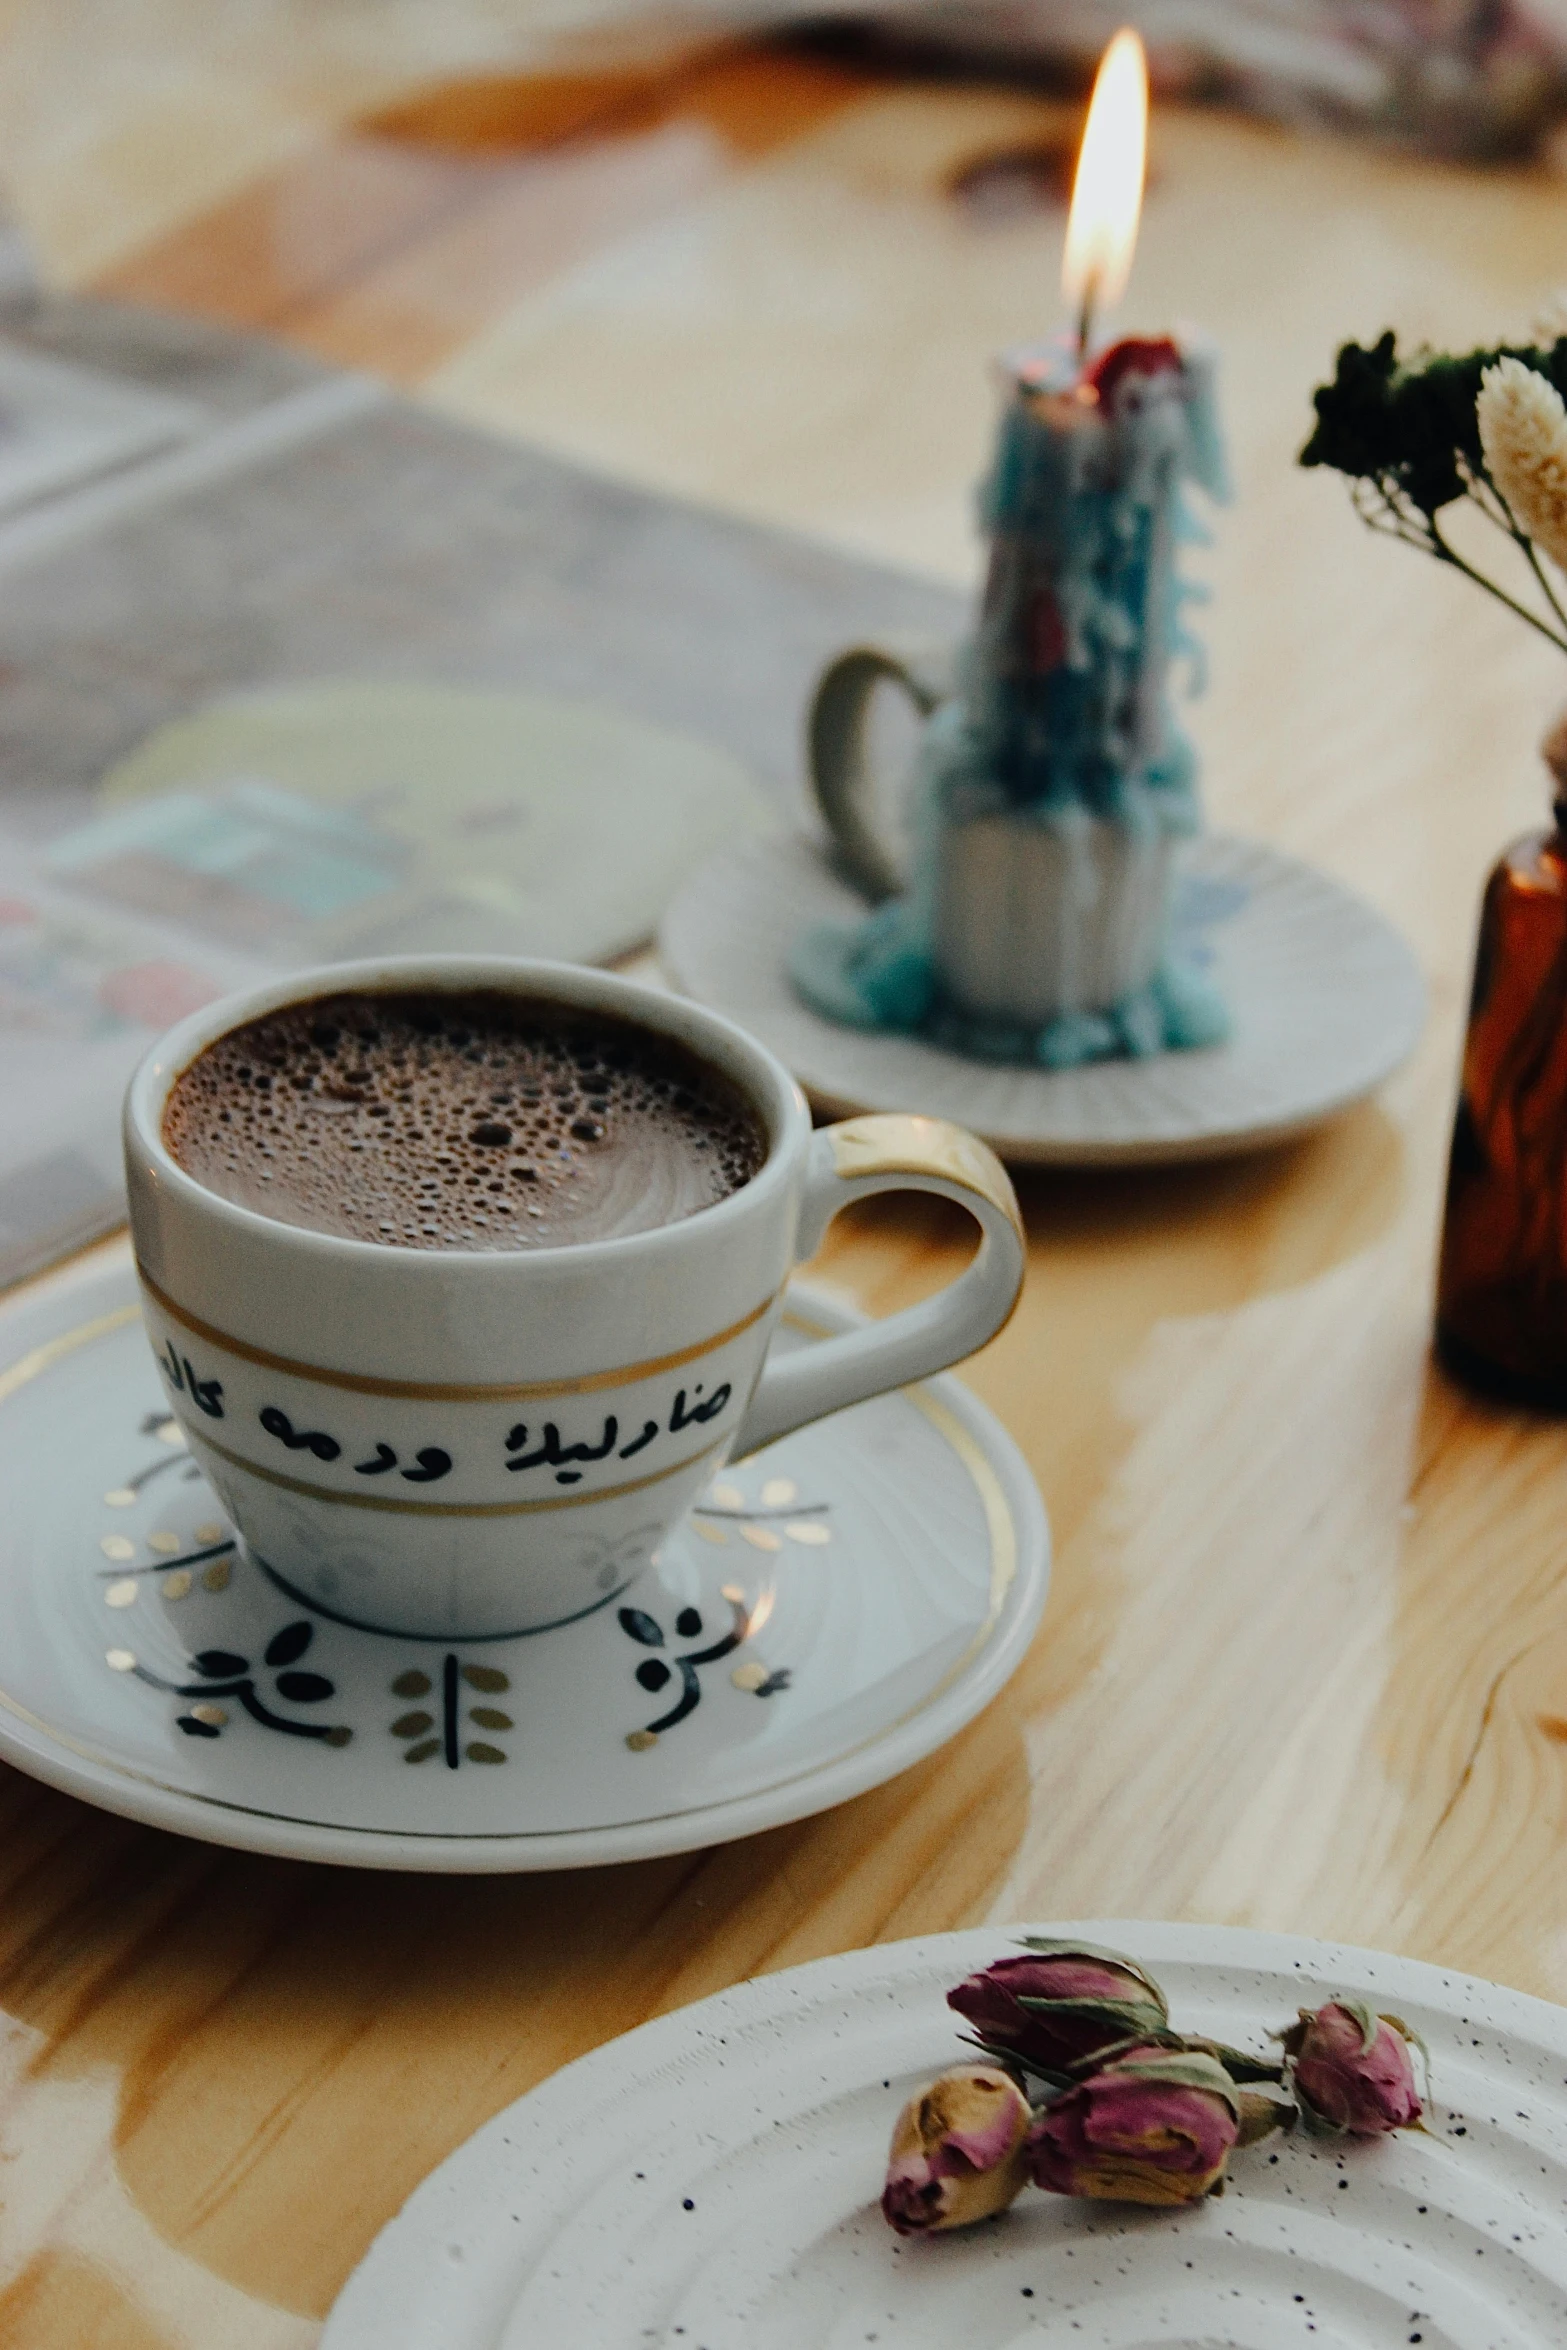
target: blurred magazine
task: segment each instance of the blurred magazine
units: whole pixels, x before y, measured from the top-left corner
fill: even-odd
[[[0,1276],[14,1278],[119,1221],[122,1207],[116,1108],[130,1071],[161,1029],[213,997],[263,975],[264,966],[211,947],[187,953],[162,925],[104,913],[52,886],[46,871],[15,842],[0,833],[0,1077],[8,1112],[0,1132]]]

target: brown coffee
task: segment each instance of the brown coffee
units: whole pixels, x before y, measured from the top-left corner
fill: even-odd
[[[757,1173],[767,1152],[762,1120],[737,1086],[676,1041],[615,1018],[500,992],[342,994],[284,1007],[229,1033],[206,1048],[175,1082],[163,1116],[163,1142],[193,1179],[226,1199],[285,1223],[381,1244],[430,1250],[513,1251],[608,1239],[679,1221],[725,1198]]]

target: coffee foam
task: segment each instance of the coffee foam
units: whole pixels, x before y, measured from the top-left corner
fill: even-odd
[[[285,1007],[217,1039],[178,1077],[165,1109],[162,1137],[173,1158],[197,1181],[228,1200],[285,1223],[390,1246],[471,1252],[524,1250],[617,1237],[678,1221],[729,1196],[760,1169],[767,1147],[760,1120],[736,1086],[677,1042],[613,1018],[501,993],[344,994]]]

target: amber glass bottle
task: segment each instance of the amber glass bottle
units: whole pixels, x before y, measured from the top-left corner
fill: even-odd
[[[1442,1360],[1460,1379],[1491,1393],[1553,1409],[1567,1409],[1567,828],[1567,796],[1556,800],[1554,829],[1515,842],[1495,865],[1485,889],[1450,1166],[1438,1285],[1437,1346]]]

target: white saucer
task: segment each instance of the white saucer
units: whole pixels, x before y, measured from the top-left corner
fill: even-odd
[[[1259,843],[1206,833],[1185,847],[1175,910],[1176,932],[1189,953],[1208,958],[1233,1014],[1234,1034],[1222,1047],[1053,1071],[970,1061],[918,1039],[839,1027],[813,1012],[794,992],[786,972],[787,951],[802,928],[821,920],[851,921],[865,906],[812,845],[775,835],[747,840],[719,853],[685,884],[664,918],[659,944],[660,960],[678,988],[745,1025],[783,1059],[818,1106],[837,1117],[867,1110],[941,1114],[973,1130],[1011,1163],[1099,1164],[1175,1162],[1260,1147],[1297,1135],[1365,1096],[1407,1057],[1424,1025],[1425,989],[1409,947],[1365,901],[1311,867]]]
[[[1407,2020],[1428,2042],[1434,2095],[1424,2134],[1357,2143],[1296,2134],[1235,2155],[1224,2197],[1171,2213],[1025,2192],[1007,2215],[960,2235],[904,2243],[876,2210],[893,2118],[916,2086],[965,2054],[945,1989],[1012,1947],[1018,1929],[988,1928],[865,1950],[762,1977],[642,2027],[566,2068],[490,2122],[431,2176],[379,2237],[328,2321],[319,2350],[845,2350],[870,2342],[899,2350],[1122,2350],[1159,2343],[1227,2350],[1556,2350],[1567,2337],[1567,2011],[1408,1959],[1241,1929],[1112,1921],[1042,1928],[1129,1950],[1160,1979],[1183,2026],[1260,2052],[1300,2006],[1355,1993]]]
[[[218,1843],[335,1863],[439,1871],[518,1871],[618,1861],[707,1846],[814,1813],[890,1778],[949,1739],[1004,1685],[1028,1647],[1048,1584],[1048,1532],[1038,1492],[1017,1450],[989,1413],[949,1377],[853,1408],[718,1476],[687,1526],[631,1589],[593,1615],[534,1637],[447,1645],[357,1630],[301,1606],[238,1547],[166,1412],[123,1251],[61,1274],[0,1316],[0,1622],[0,1754],[22,1770],[118,1813]],[[802,1345],[853,1317],[800,1297],[777,1344]]]

